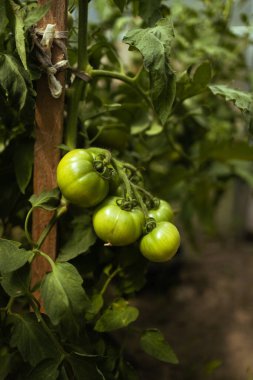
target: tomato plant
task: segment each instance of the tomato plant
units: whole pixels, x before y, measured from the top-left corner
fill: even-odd
[[[0,379],[49,378],[53,380],[74,379],[137,379],[140,360],[133,369],[126,359],[131,347],[117,331],[135,323],[139,314],[138,308],[132,304],[132,296],[144,286],[149,261],[167,261],[174,255],[180,243],[178,230],[171,222],[174,206],[178,211],[173,220],[194,243],[196,220],[202,229],[213,232],[215,228],[214,217],[217,206],[229,183],[238,177],[252,187],[253,148],[249,142],[252,137],[252,96],[249,90],[249,71],[245,59],[245,50],[249,42],[249,21],[244,13],[241,18],[244,25],[240,33],[232,26],[232,16],[238,9],[232,1],[199,1],[196,7],[193,2],[178,1],[108,0],[79,1],[69,0],[68,11],[65,0],[1,0],[0,5],[0,231]],[[179,360],[159,330],[134,329],[126,329],[127,340],[136,339],[144,352],[168,364],[176,364]],[[69,10],[69,34],[65,32],[68,12]]]

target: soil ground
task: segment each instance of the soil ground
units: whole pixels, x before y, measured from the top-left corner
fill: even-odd
[[[161,330],[179,358],[180,365],[170,365],[159,362],[143,353],[138,348],[133,348],[133,356],[138,359],[141,380],[253,380],[253,254],[252,243],[243,242],[229,243],[204,242],[201,254],[193,255],[185,252],[172,262],[161,267],[161,264],[151,265],[148,284],[137,298],[136,303],[140,309],[139,327],[144,328],[157,327]]]

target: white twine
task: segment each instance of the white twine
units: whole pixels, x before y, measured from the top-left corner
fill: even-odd
[[[68,31],[55,31],[56,24],[48,24],[44,30],[42,29],[35,28],[35,33],[42,36],[40,43],[42,47],[46,50],[47,54],[51,61],[51,50],[54,39],[66,39],[68,35]],[[68,59],[63,59],[55,64],[47,67],[47,72],[49,88],[52,96],[57,99],[61,96],[62,92],[62,86],[59,80],[55,76],[55,75],[59,69],[62,69],[68,66]]]

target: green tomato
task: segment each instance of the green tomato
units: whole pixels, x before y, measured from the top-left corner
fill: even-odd
[[[134,208],[130,211],[124,210],[117,204],[117,200],[124,198],[112,197],[108,197],[102,204],[98,206],[93,215],[93,223],[94,229],[98,237],[107,243],[111,245],[118,246],[124,246],[133,243],[141,236],[145,219],[142,211],[138,207]]]
[[[67,153],[61,160],[57,168],[57,179],[58,185],[63,195],[69,202],[82,207],[91,207],[96,205],[102,201],[107,196],[109,189],[109,185],[108,180],[104,179],[100,172],[94,167],[94,156],[91,151],[84,149],[76,149]]]
[[[160,204],[159,204],[158,208],[154,209],[150,209],[148,212],[148,216],[155,219],[157,223],[163,221],[171,221],[173,218],[173,211],[169,203],[164,200],[160,200]]]
[[[170,222],[163,221],[156,224],[158,225],[150,232],[141,239],[140,246],[140,250],[143,255],[149,260],[155,262],[164,262],[170,260],[176,253],[180,245],[180,235],[177,228]]]

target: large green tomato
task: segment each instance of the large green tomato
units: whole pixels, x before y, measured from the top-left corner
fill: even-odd
[[[109,183],[95,167],[94,162],[96,152],[85,149],[76,149],[67,153],[61,160],[57,168],[57,179],[58,185],[63,195],[69,202],[82,207],[91,207],[96,205],[102,201],[107,196],[109,189]]]
[[[159,204],[158,208],[154,209],[150,209],[148,212],[149,217],[155,219],[157,223],[163,221],[171,221],[173,217],[173,211],[169,203],[164,200],[160,200],[160,204]]]
[[[156,224],[158,225],[150,232],[141,239],[140,246],[140,250],[143,255],[149,260],[155,262],[164,262],[170,260],[176,253],[180,245],[180,235],[176,227],[170,222],[163,221]]]
[[[94,229],[98,237],[107,243],[111,245],[118,246],[124,246],[133,243],[141,236],[144,224],[144,216],[142,212],[138,207],[134,208],[130,211],[124,210],[117,204],[117,200],[123,198],[113,197],[108,197],[102,204],[98,206],[93,215],[93,223]]]

